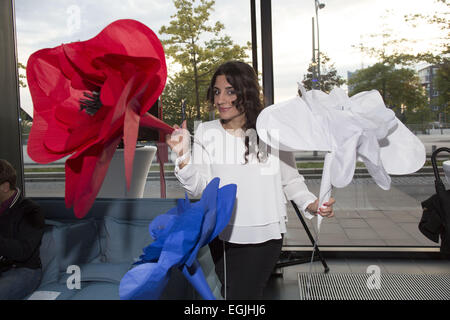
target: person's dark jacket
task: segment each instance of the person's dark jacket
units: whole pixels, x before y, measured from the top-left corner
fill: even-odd
[[[429,239],[437,243],[439,242],[439,236],[441,240],[440,252],[447,254],[450,254],[450,226],[449,222],[450,214],[450,190],[446,190],[441,182],[442,186],[439,186],[438,192],[421,203],[423,209],[423,213],[419,225],[419,230]]]
[[[0,272],[3,272],[13,267],[18,268],[24,267],[33,269],[42,268],[40,258],[40,254],[39,250],[45,226],[45,219],[41,209],[36,203],[31,200],[21,196],[13,205],[0,215]]]

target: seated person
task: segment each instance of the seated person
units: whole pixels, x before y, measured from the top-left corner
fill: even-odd
[[[16,188],[16,171],[7,160],[0,159],[0,300],[22,299],[31,293],[39,286],[42,275],[42,269],[39,249],[45,227],[44,216],[39,206],[29,199],[24,198],[21,193],[20,189]]]

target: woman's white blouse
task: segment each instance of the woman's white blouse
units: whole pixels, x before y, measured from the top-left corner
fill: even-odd
[[[193,197],[200,197],[207,184],[215,177],[220,177],[220,187],[232,183],[237,185],[237,191],[235,207],[228,226],[219,235],[220,239],[234,243],[260,243],[273,239],[280,239],[282,233],[286,233],[286,198],[295,202],[301,211],[305,212],[307,206],[318,198],[307,189],[303,176],[298,173],[295,162],[293,153],[271,149],[266,161],[258,162],[255,150],[256,140],[256,135],[250,135],[250,152],[247,165],[245,163],[245,146],[244,137],[235,136],[225,130],[218,119],[207,122],[200,123],[195,131],[194,137],[193,152],[188,164],[181,169],[176,164],[174,172],[184,189]]]

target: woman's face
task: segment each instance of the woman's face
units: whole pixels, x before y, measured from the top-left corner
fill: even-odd
[[[242,113],[233,105],[233,101],[237,100],[237,96],[233,87],[228,82],[225,75],[219,75],[216,79],[214,86],[214,103],[218,109],[221,119],[226,120],[236,116]]]

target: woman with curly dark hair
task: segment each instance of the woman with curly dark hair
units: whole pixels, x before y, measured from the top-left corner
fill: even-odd
[[[268,148],[260,141],[256,132],[256,120],[263,107],[261,92],[256,73],[250,65],[237,61],[230,61],[220,65],[212,77],[207,96],[212,108],[217,108],[220,119],[201,123],[196,127],[192,154],[190,148],[190,136],[183,121],[182,128],[175,126],[176,131],[166,141],[178,157],[175,162],[175,174],[186,191],[194,197],[198,197],[212,178],[219,177],[221,185],[233,183],[237,185],[236,205],[228,225],[210,245],[218,276],[222,283],[222,294],[225,299],[262,299],[263,291],[281,253],[283,235],[286,231],[286,199],[294,201],[301,210],[329,217],[333,216],[333,198],[327,203],[327,207],[318,209],[318,198],[308,190],[303,177],[298,173],[293,153]]]

